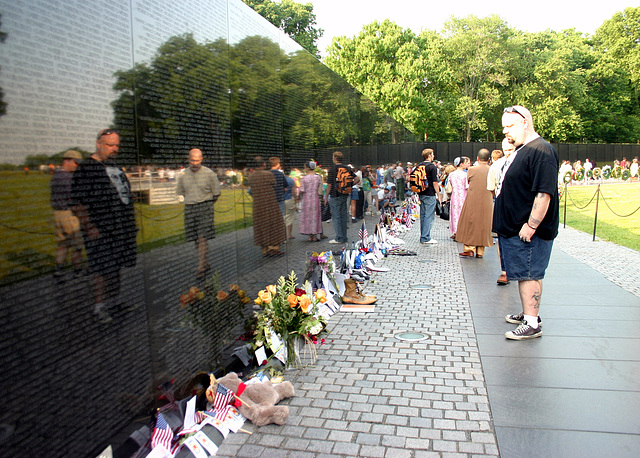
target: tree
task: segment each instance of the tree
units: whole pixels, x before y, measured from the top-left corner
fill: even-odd
[[[376,21],[364,26],[358,37],[348,38],[343,36],[334,38],[324,62],[358,90],[371,99],[384,111],[392,117],[405,125],[409,130],[422,137],[426,131],[430,116],[424,116],[428,112],[429,98],[427,88],[430,79],[425,57],[415,35],[410,29],[405,30],[388,19],[380,23]]]
[[[628,72],[629,78],[634,85],[636,90],[640,89],[640,7],[630,7],[621,12],[614,14],[612,18],[605,21],[601,27],[596,31],[595,39],[596,45],[605,55],[622,68]]]
[[[442,36],[442,42],[436,47],[430,47],[428,54],[428,62],[439,76],[440,84],[447,88],[446,92],[453,100],[452,121],[459,126],[461,137],[468,141],[481,136],[487,129],[487,119],[489,115],[499,109],[502,104],[500,93],[508,84],[507,64],[512,56],[510,41],[517,33],[495,14],[482,19],[471,15],[465,18],[453,18],[445,24]]]
[[[242,0],[271,23],[283,31],[310,53],[319,58],[319,51],[316,44],[317,40],[323,35],[324,30],[316,27],[316,17],[313,11],[313,5],[310,3],[303,4],[295,2],[291,0],[284,0],[277,2],[270,0]]]

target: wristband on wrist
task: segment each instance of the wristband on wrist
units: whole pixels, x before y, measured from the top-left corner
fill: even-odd
[[[528,221],[526,222],[527,226],[528,226],[535,231],[536,229],[537,231],[537,227],[535,228],[531,226],[528,222]]]

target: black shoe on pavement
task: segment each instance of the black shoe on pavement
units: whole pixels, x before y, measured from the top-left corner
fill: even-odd
[[[521,323],[515,330],[504,333],[506,338],[512,340],[524,340],[536,338],[542,336],[542,330],[540,325],[535,329],[525,322]]]
[[[523,322],[524,318],[524,314],[522,312],[518,314],[513,315],[515,314],[505,316],[505,318],[506,322],[514,324],[520,324]],[[539,315],[538,318],[538,322],[540,326],[542,322],[542,321]]]

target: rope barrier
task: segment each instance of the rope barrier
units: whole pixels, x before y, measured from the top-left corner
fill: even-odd
[[[621,218],[624,218],[629,217],[633,215],[640,210],[640,206],[635,210],[631,213],[627,215],[621,215],[615,212],[611,207],[605,198],[604,193],[603,195],[601,191],[602,198],[606,205],[613,214]]]
[[[588,207],[593,201],[595,197],[598,193],[598,188],[591,198],[589,202],[583,207],[579,207],[573,200],[570,194],[567,189],[567,195],[573,204],[577,209],[582,210]]]
[[[34,235],[54,235],[54,232],[38,232],[21,229],[1,223],[0,222],[0,226],[4,227],[4,228],[18,232]]]

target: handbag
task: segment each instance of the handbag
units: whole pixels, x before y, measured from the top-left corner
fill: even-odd
[[[445,188],[445,192],[448,194],[452,194],[453,190],[452,185],[449,180],[448,178],[447,181]]]
[[[324,222],[329,221],[331,218],[331,212],[330,205],[327,203],[321,202],[321,220]]]
[[[447,201],[442,203],[441,209],[440,218],[444,220],[449,220],[450,216],[450,203],[451,202]]]
[[[435,214],[439,216],[441,215],[441,214],[442,208],[441,210],[442,205],[441,202],[437,201],[436,200],[435,210]]]

